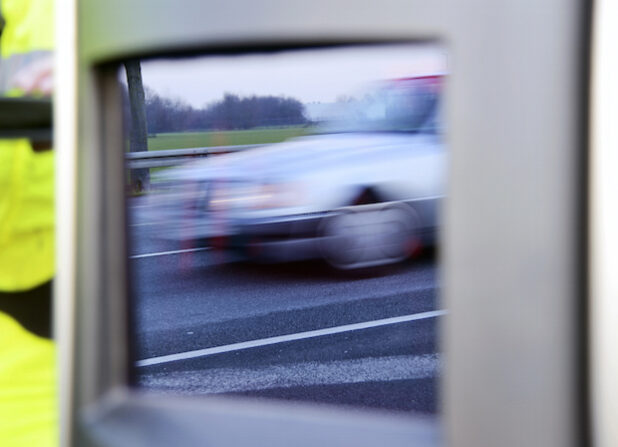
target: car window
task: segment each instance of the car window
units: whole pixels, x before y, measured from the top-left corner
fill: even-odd
[[[438,105],[444,77],[442,74],[427,76],[422,76],[384,81],[374,86],[358,96],[348,98],[336,117],[325,122],[319,130],[323,133],[370,132],[431,132],[435,131],[438,118]]]

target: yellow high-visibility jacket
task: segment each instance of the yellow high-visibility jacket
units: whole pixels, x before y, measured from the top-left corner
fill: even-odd
[[[55,350],[52,340],[41,338],[27,331],[9,316],[0,311],[0,445],[4,447],[52,447],[58,444],[58,434],[56,401]]]
[[[15,140],[0,140],[0,292],[12,292],[29,290],[51,279],[54,273],[54,151],[34,152],[28,140]],[[52,341],[33,335],[4,313],[0,312],[0,447],[32,446],[49,447],[58,445],[58,428],[56,400],[55,349]],[[28,54],[53,49],[53,0],[0,0],[0,7],[6,24],[0,39],[0,53],[3,60],[22,62],[30,60]],[[0,71],[4,68],[0,60]]]
[[[53,173],[54,157],[52,151],[34,152],[28,140],[0,140],[0,291],[10,292],[28,290],[51,279],[54,272],[54,213],[53,202],[54,178]],[[53,3],[49,0],[2,0],[0,7],[6,23],[0,39],[0,48],[3,60],[7,60],[14,56],[51,50],[53,46]]]

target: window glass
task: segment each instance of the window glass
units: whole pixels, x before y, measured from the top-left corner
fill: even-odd
[[[443,363],[437,336],[444,310],[438,301],[439,281],[437,249],[440,203],[444,196],[446,157],[440,112],[447,67],[445,52],[438,44],[393,45],[327,48],[252,54],[130,61],[121,66],[119,80],[124,98],[132,297],[135,345],[135,385],[165,393],[240,396],[263,399],[279,399],[437,416],[439,405],[438,385]]]

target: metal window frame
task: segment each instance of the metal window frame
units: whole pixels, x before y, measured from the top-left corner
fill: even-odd
[[[614,197],[618,189],[618,181],[613,169],[618,165],[618,133],[614,122],[618,109],[618,90],[615,79],[618,68],[618,57],[612,47],[618,36],[614,21],[618,15],[618,5],[613,1],[596,0],[593,24],[591,75],[591,110],[589,180],[588,200],[590,205],[588,225],[590,241],[588,254],[589,258],[589,293],[590,305],[589,320],[591,440],[595,446],[606,447],[618,445],[618,428],[615,423],[615,417],[618,412],[618,359],[616,352],[618,337],[616,326],[618,319],[618,276],[614,273],[618,262],[618,207]]]
[[[146,445],[148,441],[169,442],[162,429],[169,430],[183,446],[205,440],[228,446],[250,439],[254,445],[271,445],[293,440],[298,444],[370,445],[385,439],[389,445],[405,444],[414,436],[420,444],[435,442],[435,428],[408,420],[356,417],[285,406],[264,407],[251,402],[165,398],[129,390],[126,238],[122,183],[123,155],[111,149],[120,142],[120,123],[113,113],[115,93],[113,62],[129,57],[201,51],[209,53],[350,44],[439,39],[448,46],[453,71],[447,87],[448,142],[451,153],[448,199],[444,210],[443,255],[444,304],[450,311],[441,339],[448,359],[443,391],[446,442],[454,446],[515,445],[571,446],[587,442],[585,265],[587,93],[589,3],[573,0],[498,2],[487,0],[454,1],[389,0],[377,3],[348,0],[300,2],[291,0],[206,2],[187,0],[180,5],[170,0],[96,1],[62,0],[58,2],[59,46],[56,116],[58,172],[58,238],[57,323],[61,365],[62,445]]]

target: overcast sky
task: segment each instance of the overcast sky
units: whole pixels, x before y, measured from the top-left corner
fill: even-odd
[[[334,48],[330,49],[294,51],[276,53],[218,57],[209,56],[186,59],[161,59],[142,62],[143,83],[164,97],[179,98],[196,107],[221,99],[225,92],[246,96],[251,95],[281,95],[290,96],[304,102],[333,102],[338,96],[354,94],[372,82],[389,79],[447,71],[445,51],[434,45],[406,45]]]

